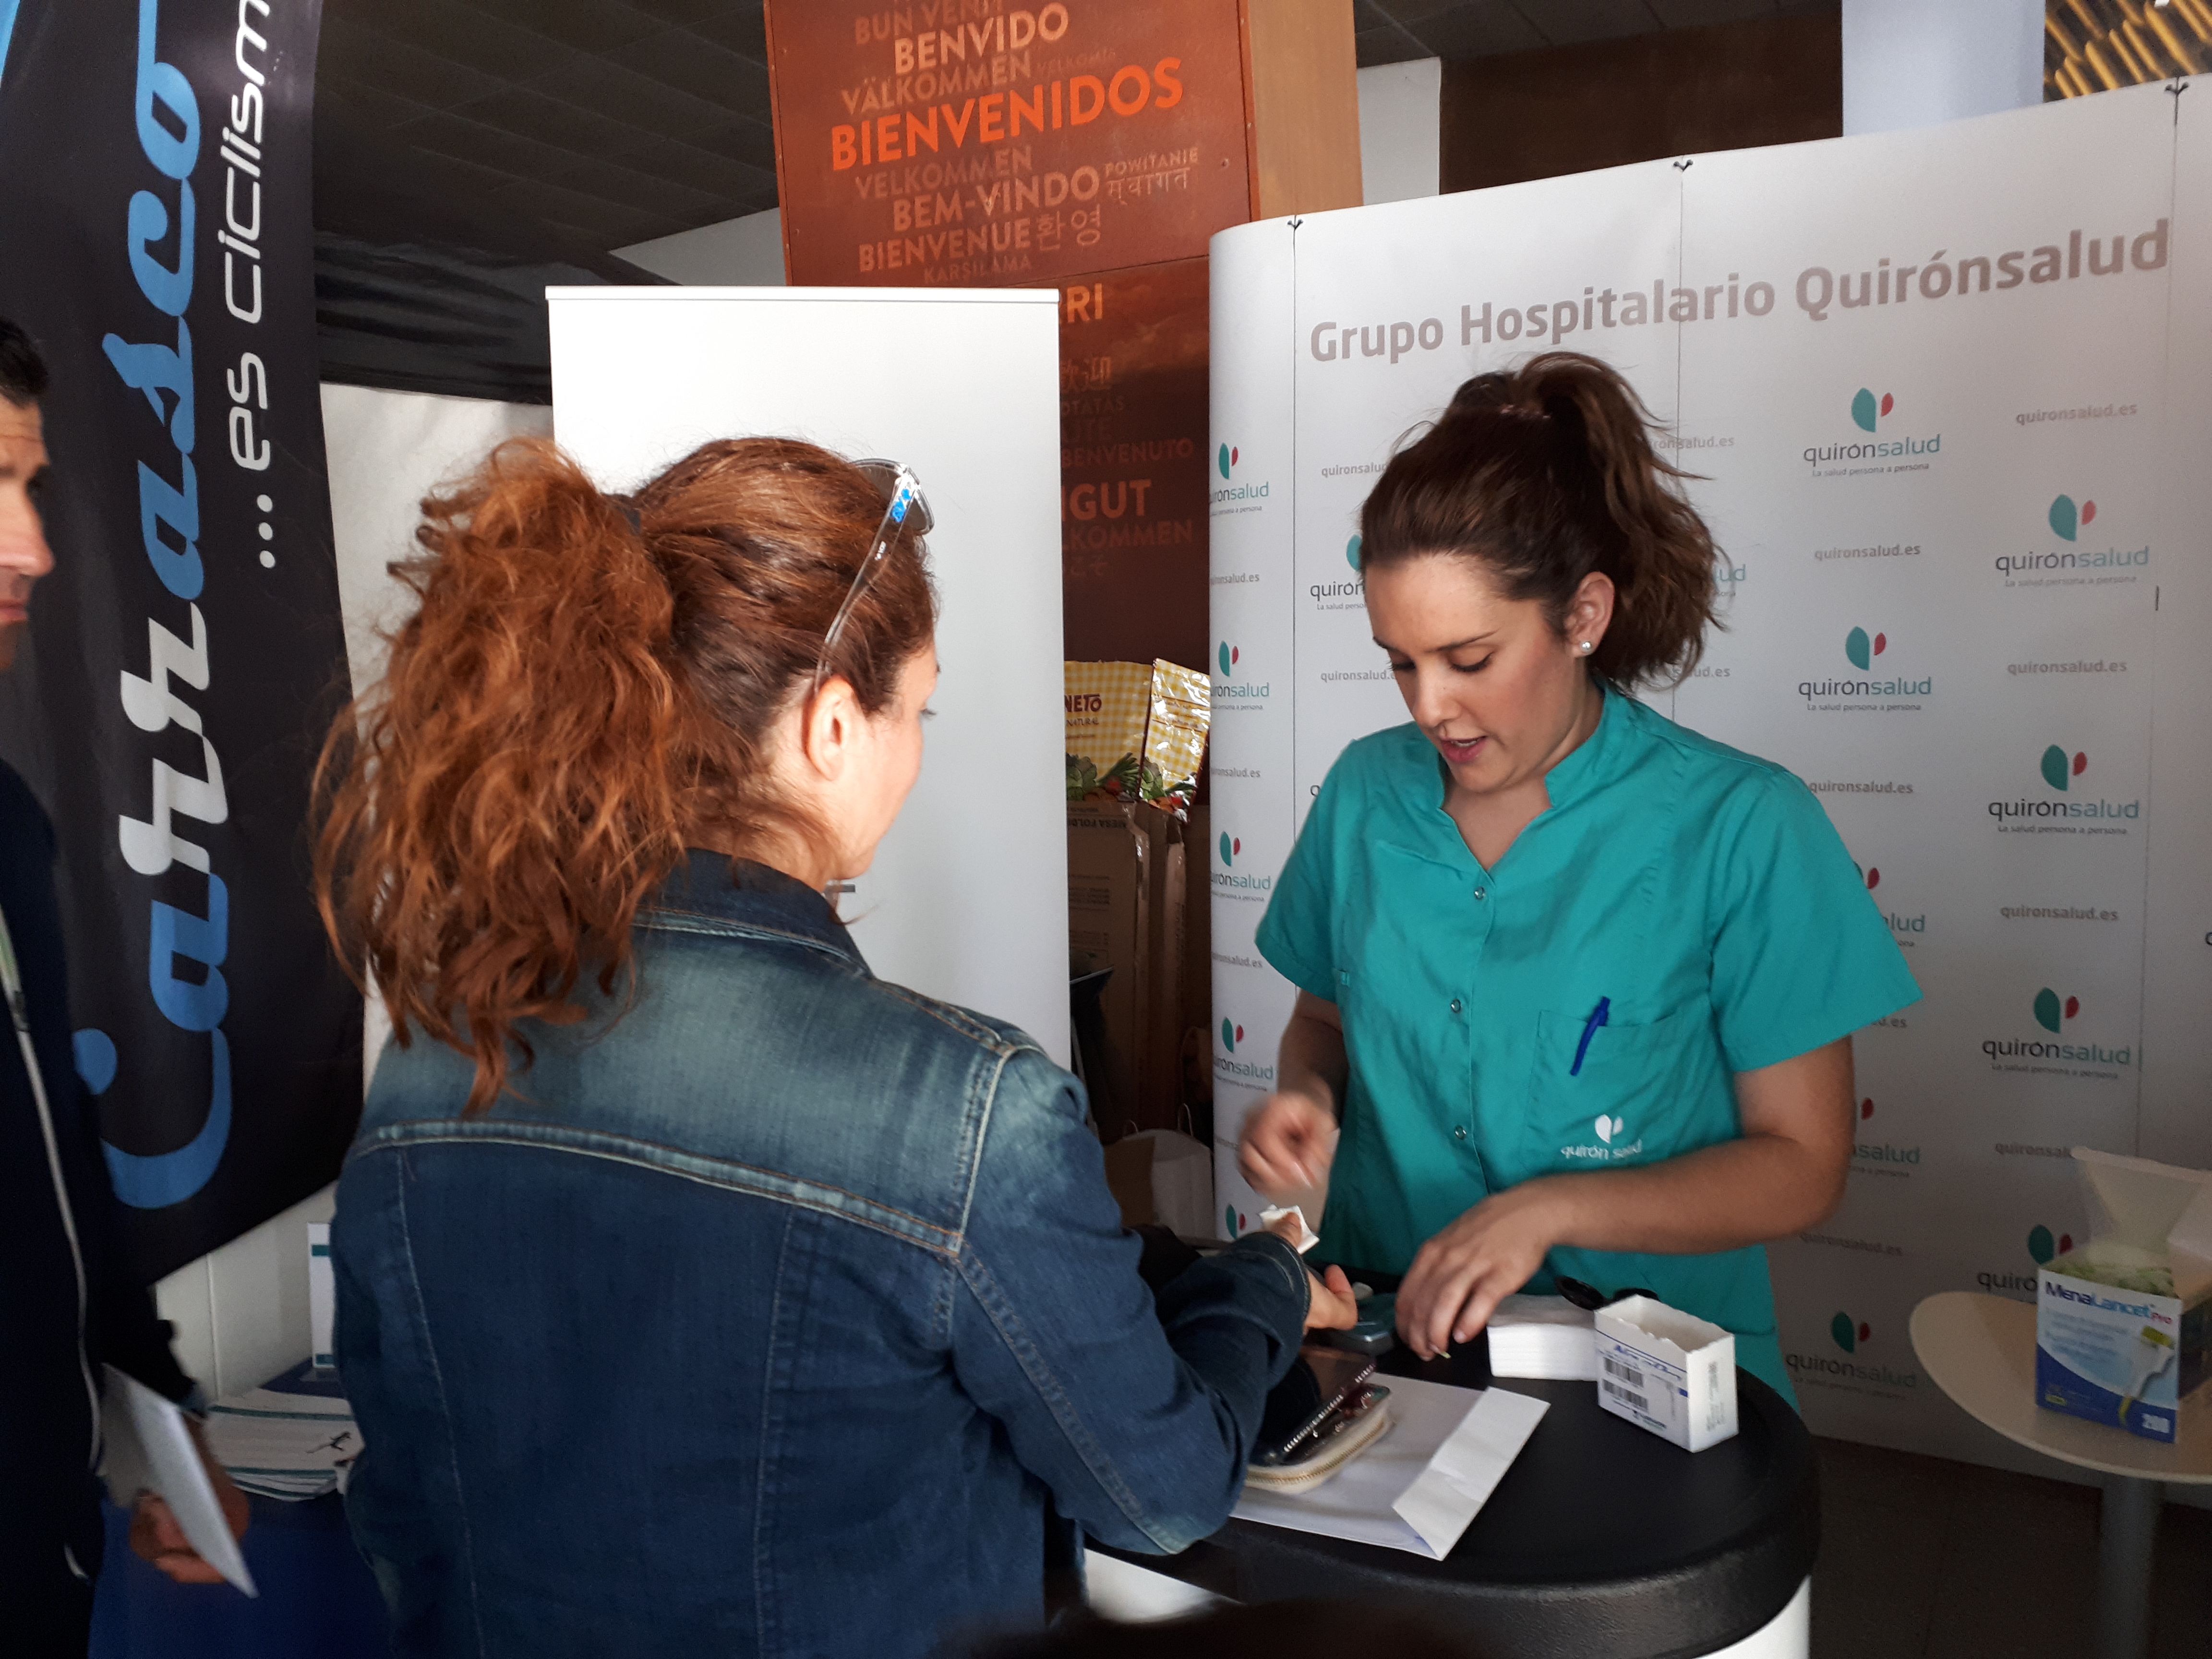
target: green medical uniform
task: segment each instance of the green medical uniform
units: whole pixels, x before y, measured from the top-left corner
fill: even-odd
[[[1285,869],[1257,936],[1261,953],[1297,987],[1340,1006],[1351,1073],[1321,1243],[1324,1259],[1402,1273],[1423,1243],[1488,1194],[1553,1172],[1647,1166],[1741,1134],[1731,1077],[1811,1052],[1918,1000],[1919,991],[1845,848],[1814,796],[1789,771],[1680,728],[1639,702],[1607,690],[1596,732],[1547,775],[1551,805],[1524,829],[1493,870],[1480,866],[1443,806],[1447,775],[1431,744],[1410,723],[1354,742],[1332,769]],[[1636,1285],[1736,1334],[1738,1363],[1794,1400],[1780,1352],[1765,1249],[1698,1255],[1615,1253],[1560,1247],[1529,1290],[1570,1274],[1611,1293]]]

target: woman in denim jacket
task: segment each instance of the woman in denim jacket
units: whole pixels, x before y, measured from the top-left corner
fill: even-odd
[[[920,770],[935,614],[911,475],[790,441],[709,443],[624,500],[605,496],[548,444],[508,445],[455,494],[426,501],[421,556],[398,570],[420,597],[380,687],[336,727],[325,754],[317,885],[338,952],[381,996],[394,1022],[342,1181],[334,1234],[339,1362],[365,1437],[348,1509],[393,1610],[397,1652],[449,1655],[908,1655],[1040,1619],[1048,1553],[1074,1559],[1073,1528],[1121,1547],[1172,1553],[1219,1526],[1237,1495],[1267,1391],[1291,1365],[1304,1326],[1352,1322],[1348,1285],[1315,1280],[1281,1239],[1250,1237],[1151,1291],[1116,1216],[1079,1085],[1019,1030],[874,978],[822,891],[865,871]]]

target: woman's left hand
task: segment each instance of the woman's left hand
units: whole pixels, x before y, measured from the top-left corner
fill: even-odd
[[[1518,1291],[1541,1267],[1547,1254],[1564,1233],[1563,1204],[1552,1182],[1540,1178],[1486,1199],[1423,1244],[1396,1295],[1398,1333],[1422,1359],[1431,1358],[1476,1337],[1502,1298]]]
[[[130,1540],[131,1550],[179,1584],[212,1584],[224,1582],[219,1571],[198,1554],[161,1495],[148,1492],[138,1494],[131,1519]],[[189,1422],[189,1429],[233,1537],[242,1539],[250,1524],[250,1502],[213,1455],[197,1421]]]

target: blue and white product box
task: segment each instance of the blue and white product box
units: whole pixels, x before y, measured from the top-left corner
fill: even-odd
[[[2087,1241],[2039,1269],[2036,1387],[2039,1406],[2170,1443],[2197,1413],[2212,1409],[2212,1174],[2076,1148],[2075,1152],[2092,1217]]]
[[[1595,1315],[1598,1399],[1601,1407],[1695,1453],[1733,1437],[1739,1431],[1734,1334],[1647,1297],[1636,1295],[1599,1309]]]

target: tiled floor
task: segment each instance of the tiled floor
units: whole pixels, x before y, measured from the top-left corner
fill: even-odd
[[[1823,1545],[1813,1597],[1813,1659],[2085,1659],[2091,1650],[2100,1494],[2096,1488],[1822,1438]],[[2212,1511],[2169,1502],[2163,1510],[2158,1544],[2152,1643],[2154,1659],[2200,1659],[2212,1652]]]

